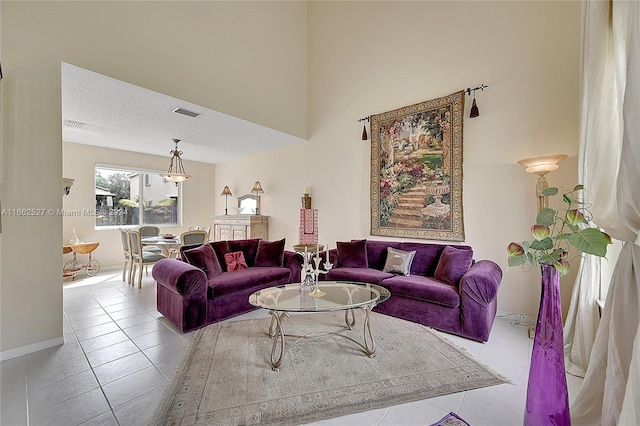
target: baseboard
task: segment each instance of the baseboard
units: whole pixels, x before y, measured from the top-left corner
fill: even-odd
[[[0,352],[0,361],[4,361],[10,359],[25,355],[35,352],[64,344],[64,338],[61,336],[56,338],[12,349],[7,350]]]

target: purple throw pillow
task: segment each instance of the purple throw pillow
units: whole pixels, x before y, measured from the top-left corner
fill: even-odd
[[[434,276],[436,280],[448,283],[452,285],[457,285],[464,274],[468,271],[472,264],[473,256],[473,251],[468,249],[458,249],[452,246],[446,246],[440,257]]]
[[[259,267],[282,267],[284,258],[285,238],[281,240],[271,242],[262,240],[259,242],[254,266]]]
[[[219,263],[223,269],[222,270],[223,272],[226,271],[226,267],[224,255],[230,252],[229,247],[227,241],[219,241],[217,242],[213,242],[209,243],[213,249],[215,253]]]
[[[366,247],[366,239],[362,240],[357,240],[349,242],[337,242],[337,267],[348,268],[368,268],[367,252]]]
[[[235,240],[229,240],[228,242],[229,252],[233,252],[242,251],[246,262],[249,267],[254,266],[254,263],[257,251],[258,245],[260,240],[258,237],[253,239]]]
[[[182,253],[182,258],[188,263],[201,269],[205,272],[207,279],[211,279],[221,273],[222,269],[217,257],[211,245],[207,244],[204,244],[196,248],[188,250],[186,250]]]

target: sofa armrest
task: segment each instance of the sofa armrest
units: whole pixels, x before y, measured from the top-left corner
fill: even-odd
[[[488,260],[480,260],[472,265],[472,266],[463,276],[460,281],[459,288],[461,298],[472,298],[477,304],[486,305],[496,299],[498,289],[501,283],[502,275],[502,269],[495,263]]]
[[[475,263],[463,276],[459,284],[461,325],[463,335],[481,341],[487,341],[490,333],[497,309],[497,294],[502,278],[502,269],[495,263],[488,260],[482,260]]]
[[[300,282],[301,278],[302,265],[303,261],[303,257],[301,254],[291,251],[285,250],[283,260],[283,267],[288,268],[291,272],[291,282],[296,283]]]
[[[207,278],[205,273],[201,269],[182,261],[174,259],[162,259],[155,264],[152,269],[152,275],[158,284],[182,296],[187,297],[200,293],[204,294],[206,299],[207,283]]]

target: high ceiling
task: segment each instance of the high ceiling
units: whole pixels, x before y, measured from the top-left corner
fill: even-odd
[[[62,63],[62,135],[64,141],[169,157],[174,145],[172,138],[180,139],[179,148],[184,159],[214,164],[303,141],[299,138],[153,91],[129,84],[73,65]],[[178,108],[202,114],[194,118],[173,111]]]

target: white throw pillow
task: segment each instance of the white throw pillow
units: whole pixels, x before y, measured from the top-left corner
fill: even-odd
[[[417,251],[406,251],[395,249],[391,247],[387,247],[387,257],[383,271],[386,272],[400,274],[406,276],[410,274],[411,265],[416,252]]]

